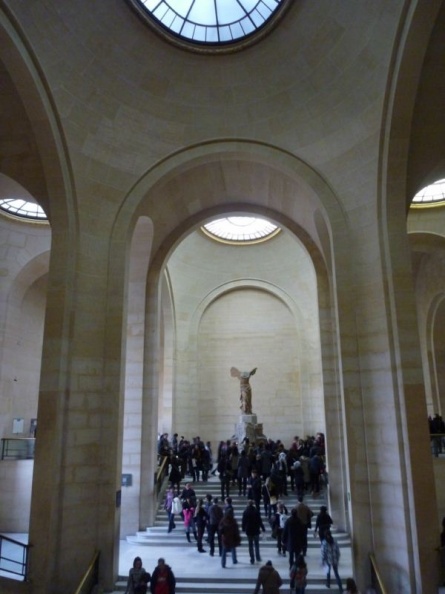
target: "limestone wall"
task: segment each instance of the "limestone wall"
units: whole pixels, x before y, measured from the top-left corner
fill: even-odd
[[[251,246],[231,246],[212,241],[198,231],[190,235],[176,250],[169,260],[168,269],[172,285],[177,336],[176,368],[171,431],[191,437],[197,435],[215,442],[232,437],[239,415],[239,381],[230,376],[230,367],[245,371],[258,367],[256,375],[251,378],[254,411],[268,436],[290,442],[295,434],[312,434],[324,428],[320,342],[315,272],[306,250],[286,231],[268,242]]]
[[[33,460],[4,460],[0,462],[0,482],[2,486],[0,493],[0,533],[29,533],[29,528],[32,478],[34,465]]]
[[[0,235],[1,239],[2,271],[0,278],[0,289],[2,297],[0,304],[0,326],[2,330],[2,338],[0,352],[0,437],[12,437],[13,418],[24,418],[24,438],[29,436],[30,419],[37,417],[37,409],[40,375],[44,317],[46,301],[46,277],[48,266],[50,239],[50,230],[48,226],[17,222],[0,216]]]

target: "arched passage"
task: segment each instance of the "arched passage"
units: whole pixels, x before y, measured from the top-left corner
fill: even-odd
[[[33,562],[30,575],[42,592],[50,589],[49,584],[64,579],[68,581],[73,578],[67,574],[76,571],[59,550],[59,540],[55,536],[63,531],[64,506],[72,505],[62,498],[62,492],[66,493],[67,481],[61,470],[66,460],[68,445],[65,438],[67,412],[65,398],[70,389],[69,356],[73,328],[72,319],[76,254],[75,234],[77,221],[71,169],[64,137],[54,103],[34,54],[6,5],[2,5],[0,12],[0,45],[3,51],[0,72],[9,81],[11,93],[2,95],[2,101],[17,101],[17,107],[25,120],[21,125],[25,130],[25,145],[33,147],[27,161],[28,167],[14,167],[8,172],[43,206],[51,224],[51,248],[46,299],[46,309],[38,413],[41,430],[36,445],[32,491],[29,540],[34,546]],[[86,547],[82,552],[87,565],[91,552]],[[47,493],[51,493],[51,504],[48,506]]]
[[[312,170],[296,159],[271,147],[256,144],[227,142],[206,145],[205,155],[201,147],[196,147],[175,155],[162,163],[137,184],[127,199],[115,227],[112,256],[109,263],[114,271],[109,278],[119,278],[118,267],[124,265],[124,247],[131,232],[132,208],[135,216],[147,215],[153,223],[153,249],[148,272],[143,392],[141,476],[153,477],[156,462],[157,408],[161,379],[159,375],[159,356],[162,333],[161,294],[162,278],[170,256],[182,239],[212,217],[223,214],[248,212],[268,217],[296,235],[305,247],[314,267],[320,323],[320,345],[323,363],[323,391],[326,399],[333,472],[338,486],[333,493],[332,505],[340,526],[347,527],[350,520],[346,494],[348,481],[344,451],[347,437],[339,367],[339,329],[337,325],[335,311],[342,292],[341,279],[348,276],[348,267],[344,267],[335,275],[336,240],[348,233],[347,224],[332,192]],[[153,495],[150,482],[141,480],[139,527],[149,525],[153,516]],[[271,208],[271,202],[279,204],[281,208]],[[122,288],[115,288],[124,298]]]

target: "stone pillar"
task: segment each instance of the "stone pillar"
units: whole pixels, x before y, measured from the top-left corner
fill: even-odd
[[[50,265],[38,414],[38,427],[31,511],[30,540],[32,547],[31,579],[33,583],[33,594],[53,594],[75,590],[95,551],[100,550],[100,572],[104,579],[104,589],[112,589],[117,570],[120,509],[122,403],[120,397],[120,386],[124,282],[125,245],[121,257],[112,261],[112,277],[121,279],[115,288],[109,281],[109,254],[107,233],[85,229],[78,244],[69,241],[66,233],[54,233]],[[108,300],[108,289],[113,293],[113,304]]]

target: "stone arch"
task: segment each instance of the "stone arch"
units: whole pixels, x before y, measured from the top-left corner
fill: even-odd
[[[445,238],[437,233],[442,231],[436,217],[427,214],[428,220],[424,223],[424,216],[418,221],[411,222],[409,238],[412,250],[413,275],[419,324],[419,333],[425,385],[427,407],[429,415],[444,410],[444,403],[443,396],[445,388],[443,381],[443,373],[445,346],[442,337],[441,324],[444,320],[442,314],[443,309],[441,304],[445,291]],[[428,229],[428,232],[422,230]]]
[[[188,344],[189,348],[189,362],[191,378],[191,384],[199,385],[198,371],[193,362],[200,360],[198,356],[199,328],[205,314],[218,300],[229,294],[247,290],[254,290],[276,298],[289,311],[292,322],[292,332],[295,337],[295,348],[299,370],[299,386],[301,390],[301,418],[300,425],[303,426],[306,418],[306,429],[304,433],[298,433],[305,435],[315,433],[320,430],[325,432],[323,415],[323,420],[319,419],[319,426],[308,428],[308,419],[315,417],[309,414],[315,403],[318,408],[324,409],[324,403],[314,402],[313,392],[317,392],[316,387],[310,380],[311,373],[320,373],[320,391],[322,386],[321,362],[317,356],[313,362],[314,354],[309,346],[305,353],[301,352],[301,339],[305,329],[304,314],[299,305],[292,295],[276,284],[255,278],[245,278],[241,280],[235,280],[223,283],[212,291],[204,296],[197,309],[193,312],[189,332]],[[318,325],[318,320],[314,320],[314,325]],[[316,369],[318,363],[320,364],[320,368]]]
[[[443,335],[443,330],[445,322],[445,289],[433,299],[427,317],[427,336],[426,338],[429,369],[431,381],[432,403],[432,410],[429,411],[431,415],[438,413],[443,417],[445,413],[445,341]]]
[[[55,564],[59,562],[58,540],[53,538],[53,534],[62,532],[63,482],[61,472],[67,449],[64,427],[67,411],[64,405],[66,396],[70,391],[70,366],[72,359],[69,355],[72,343],[75,275],[76,262],[77,216],[73,178],[68,152],[56,106],[45,80],[33,49],[20,29],[17,20],[4,3],[0,11],[0,41],[3,64],[24,107],[32,132],[37,156],[35,174],[44,181],[41,187],[44,191],[35,197],[43,206],[50,220],[52,236],[42,359],[42,369],[39,392],[39,418],[46,430],[40,431],[35,453],[29,538],[34,545],[33,563],[29,579],[45,585],[48,576],[56,574]],[[51,493],[51,505],[41,506],[47,493]],[[44,423],[49,419],[58,419],[56,424]],[[26,188],[28,184],[22,179],[16,179]],[[89,550],[82,553],[88,556]],[[53,531],[47,529],[51,524]]]
[[[181,238],[210,218],[223,213],[248,212],[266,216],[283,225],[298,237],[310,254],[317,274],[324,368],[324,389],[329,401],[328,412],[332,434],[330,441],[333,469],[339,485],[331,504],[340,526],[347,527],[349,514],[346,495],[348,476],[346,469],[344,436],[346,432],[343,408],[338,319],[336,312],[343,284],[349,273],[349,266],[342,265],[340,270],[336,269],[335,260],[348,261],[347,238],[349,231],[348,220],[331,189],[313,169],[294,156],[271,146],[245,141],[219,141],[188,148],[165,159],[145,175],[130,191],[115,222],[110,253],[110,294],[124,296],[123,288],[116,283],[125,267],[125,255],[134,222],[142,213],[153,221],[153,241],[147,287],[147,306],[143,401],[142,474],[152,477],[155,467],[153,445],[156,433],[156,412],[154,406],[159,389],[157,354],[159,349],[160,315],[159,283],[168,257]],[[141,487],[141,526],[150,524],[152,494],[148,483]],[[240,178],[252,184],[217,193],[213,182],[216,178],[222,190],[232,171]],[[198,172],[207,172],[207,187],[214,191],[197,193],[194,185],[199,178]],[[116,321],[121,318],[122,305],[115,298],[111,305]],[[266,174],[270,175],[267,190],[274,195],[273,209],[264,189]],[[261,198],[252,190],[261,187]],[[256,172],[260,179],[260,186],[255,186]],[[113,328],[122,327],[118,321]],[[113,329],[113,340],[118,337]],[[344,330],[345,338],[351,332]],[[107,340],[107,347],[113,343]]]
[[[43,336],[44,304],[45,295],[42,295],[42,291],[46,292],[44,285],[39,286],[37,290],[40,297],[38,302],[41,307],[40,314],[40,319],[36,320],[32,313],[27,310],[24,301],[27,293],[35,287],[41,279],[46,279],[49,265],[49,252],[46,251],[29,260],[19,271],[13,281],[8,294],[4,325],[0,375],[3,395],[1,402],[2,407],[6,407],[2,416],[2,428],[9,425],[13,408],[8,405],[8,399],[11,392],[15,391],[15,385],[12,381],[18,382],[17,376],[20,369],[24,377],[20,384],[20,388],[14,400],[22,401],[26,396],[28,403],[24,410],[34,410],[31,416],[36,417],[37,407],[38,378],[40,374],[40,367],[41,351],[37,354],[29,347],[30,341],[41,348],[41,331]],[[34,403],[30,398],[29,394],[35,389],[36,393]],[[29,357],[28,365],[23,366],[25,354]],[[27,331],[32,329],[32,333],[28,336]],[[29,518],[29,509],[25,515]],[[23,325],[28,323],[28,327]]]
[[[404,6],[389,72],[380,139],[376,219],[379,247],[379,257],[385,285],[383,289],[385,326],[389,342],[386,347],[389,364],[386,369],[385,385],[392,386],[388,411],[393,416],[400,445],[395,451],[398,480],[403,487],[397,504],[403,513],[407,534],[411,535],[406,547],[406,571],[398,579],[389,568],[398,562],[391,552],[396,544],[388,532],[385,551],[374,551],[388,589],[400,587],[412,591],[424,591],[434,588],[437,582],[434,572],[422,568],[428,566],[428,550],[434,547],[434,536],[426,527],[435,522],[436,501],[434,496],[424,516],[418,513],[418,506],[421,499],[420,485],[435,484],[430,455],[429,438],[426,423],[419,427],[419,415],[426,415],[425,392],[419,342],[414,294],[411,288],[412,280],[411,263],[406,220],[408,209],[413,195],[430,173],[430,169],[418,153],[414,162],[410,155],[414,150],[414,138],[416,102],[428,48],[442,3],[421,0]],[[378,494],[374,489],[371,496],[375,513],[380,516],[383,526],[387,520],[382,497],[383,490],[381,486],[388,478],[378,471],[370,480],[380,485]],[[429,110],[428,100],[421,109]]]

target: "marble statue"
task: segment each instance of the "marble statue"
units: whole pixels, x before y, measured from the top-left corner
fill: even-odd
[[[252,414],[252,392],[249,380],[251,376],[255,374],[257,368],[255,368],[249,372],[241,372],[236,368],[232,367],[230,371],[232,377],[237,377],[240,381],[240,408],[243,414]]]

